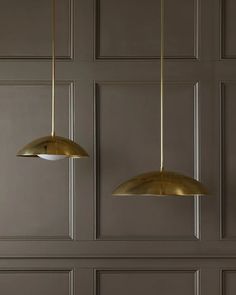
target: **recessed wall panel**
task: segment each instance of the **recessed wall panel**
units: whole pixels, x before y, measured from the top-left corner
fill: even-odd
[[[61,295],[71,295],[70,288],[70,271],[0,271],[0,293],[6,295],[11,295],[15,294],[22,295],[50,295],[54,294]]]
[[[232,82],[227,82],[222,84],[221,109],[221,176],[221,203],[222,207],[221,216],[222,234],[223,238],[230,239],[236,239],[236,233],[235,224],[236,220],[235,216],[236,204],[235,196],[236,192],[235,180],[236,166],[236,156],[235,151],[236,147],[236,143],[234,135],[235,133],[236,115],[236,98],[235,100],[236,83]]]
[[[222,273],[222,295],[231,295],[235,294],[236,290],[236,271],[234,270],[223,270]]]
[[[235,16],[236,12],[236,2],[233,0],[221,0],[221,27],[222,39],[221,37],[222,58],[231,58],[235,59],[236,57],[236,43],[235,32],[236,20]]]
[[[50,84],[44,83],[36,85],[18,84],[0,85],[0,107],[1,111],[0,122],[0,140],[1,152],[0,159],[1,163],[0,168],[0,238],[10,238],[17,239],[25,238],[29,239],[38,238],[49,239],[47,238],[66,239],[70,238],[70,224],[69,203],[71,202],[69,194],[69,165],[68,160],[52,162],[43,160],[36,158],[22,158],[16,157],[17,151],[32,140],[42,136],[49,135],[51,130],[51,93]],[[69,93],[70,85],[65,84],[57,86],[56,121],[56,129],[61,136],[68,136],[69,132],[69,117],[70,95]]]
[[[0,19],[0,37],[1,41],[0,54],[0,58],[46,58],[51,56],[51,1],[43,0],[38,1],[36,0],[1,0]],[[58,0],[56,4],[56,55],[62,58],[70,58],[71,54],[71,24],[72,20],[71,15],[71,0]]]
[[[158,294],[173,295],[171,294],[192,295],[196,294],[196,287],[195,282],[197,273],[194,271],[169,270],[165,271],[152,271],[146,270],[130,271],[126,270],[116,271],[111,271],[99,271],[97,274],[97,295],[106,295],[113,294],[115,295],[122,294],[126,295],[131,294],[135,294],[139,295],[147,293],[151,295]]]
[[[96,0],[97,5],[96,52],[96,57],[100,59],[139,59],[157,58],[160,54],[160,0],[134,1],[136,0],[122,0],[118,2],[115,0]],[[198,10],[198,0],[167,0],[165,3],[165,55],[174,58],[197,58],[198,36],[197,38]]]
[[[169,197],[165,198],[143,197],[112,197],[112,192],[118,184],[136,175],[149,171],[158,170],[160,166],[160,115],[159,84],[151,83],[102,83],[97,85],[96,108],[96,130],[97,134],[96,151],[96,160],[97,168],[96,173],[97,237],[104,239],[168,239],[181,240],[196,238],[197,217],[199,213],[195,206],[193,197],[183,198]],[[168,83],[165,88],[164,123],[164,137],[165,167],[170,170],[182,172],[187,175],[193,176],[196,165],[194,157],[196,150],[197,143],[195,139],[197,118],[196,117],[197,99],[195,95],[195,86],[191,83]]]

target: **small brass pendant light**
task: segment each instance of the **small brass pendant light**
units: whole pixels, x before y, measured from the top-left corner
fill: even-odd
[[[161,0],[161,54],[160,58],[161,68],[160,93],[161,103],[160,109],[161,121],[161,125],[160,129],[161,133],[161,140],[160,144],[161,148],[161,160],[160,171],[155,171],[142,174],[135,177],[119,185],[113,192],[113,196],[182,196],[203,195],[207,195],[208,193],[206,188],[198,181],[192,178],[175,172],[169,171],[164,170],[163,130],[163,80],[164,66],[163,68],[164,60],[164,0]]]
[[[58,136],[55,135],[55,22],[56,24],[55,16],[56,0],[52,0],[52,92],[51,96],[52,100],[52,124],[51,135],[36,139],[25,146],[17,153],[17,156],[24,157],[39,157],[46,160],[57,160],[67,158],[77,158],[88,157],[87,152],[79,145],[70,139]]]

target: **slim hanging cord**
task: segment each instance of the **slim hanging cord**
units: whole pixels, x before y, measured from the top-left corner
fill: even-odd
[[[52,0],[52,114],[51,112],[52,118],[52,126],[51,135],[54,136],[55,136],[55,0]]]
[[[160,56],[161,70],[160,89],[160,104],[161,126],[161,153],[160,170],[163,171],[164,167],[164,150],[163,145],[164,147],[164,142],[163,121],[163,93],[164,95],[163,86],[164,65],[164,0],[161,0],[161,52]]]

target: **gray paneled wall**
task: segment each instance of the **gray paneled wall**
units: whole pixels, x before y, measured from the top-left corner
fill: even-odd
[[[166,167],[201,179],[210,190],[211,196],[204,198],[113,198],[111,192],[118,183],[139,173],[159,168],[160,134],[159,130],[160,30],[160,0],[57,0],[57,113],[56,121],[58,133],[73,138],[89,151],[90,159],[57,162],[53,163],[35,159],[19,159],[15,157],[16,151],[25,143],[50,132],[50,41],[51,5],[50,0],[0,0],[0,228],[0,294],[9,295],[73,295],[77,294],[92,295],[160,294],[165,295],[233,295],[236,291],[236,203],[235,199],[236,143],[235,137],[236,109],[236,45],[235,28],[236,2],[232,0],[165,0],[166,5],[165,130]]]

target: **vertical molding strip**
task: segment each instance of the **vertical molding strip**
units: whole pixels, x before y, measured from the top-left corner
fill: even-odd
[[[200,152],[199,131],[199,82],[197,82],[194,86],[194,178],[198,180],[200,180]],[[194,233],[196,238],[199,239],[201,238],[200,219],[200,197],[195,195],[194,200]]]
[[[71,240],[75,240],[75,227],[74,229],[75,223],[75,218],[74,213],[75,215],[74,196],[75,192],[74,179],[74,159],[69,158],[69,163],[69,233]],[[74,92],[75,94],[74,87],[74,82],[70,82],[69,93],[69,139],[74,140],[75,113],[75,107]]]

